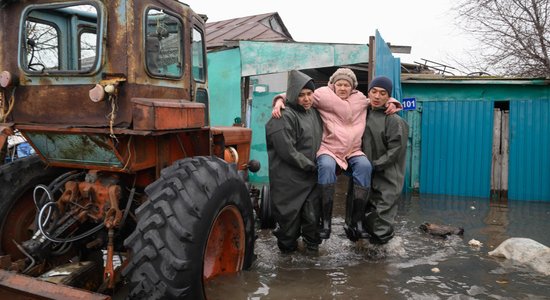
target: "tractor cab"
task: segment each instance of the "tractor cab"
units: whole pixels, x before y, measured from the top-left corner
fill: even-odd
[[[0,149],[6,149],[8,137],[17,132],[28,142],[36,154],[0,165],[0,295],[39,295],[52,298],[80,298],[65,286],[80,288],[106,295],[113,295],[123,282],[128,282],[129,297],[133,299],[168,298],[200,299],[205,297],[202,283],[220,274],[234,273],[250,266],[253,258],[254,230],[253,199],[260,194],[256,188],[247,184],[247,171],[258,171],[259,163],[249,160],[251,129],[239,127],[210,127],[204,19],[185,4],[174,0],[119,1],[97,0],[64,1],[42,0],[0,0]],[[8,274],[1,269],[16,271]]]

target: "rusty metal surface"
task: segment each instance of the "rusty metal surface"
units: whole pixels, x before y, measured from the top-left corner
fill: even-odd
[[[95,84],[113,77],[127,77],[128,81],[120,85],[117,102],[118,107],[114,125],[128,128],[132,120],[132,107],[130,99],[138,97],[151,98],[157,97],[186,99],[190,100],[191,78],[190,64],[185,62],[182,79],[173,79],[151,78],[145,71],[143,36],[143,17],[148,2],[153,2],[156,7],[170,11],[181,17],[185,28],[191,28],[188,8],[175,1],[141,1],[129,2],[119,0],[115,1],[101,1],[107,12],[105,40],[116,41],[117,47],[108,49],[103,44],[102,68],[98,74],[80,74],[47,76],[38,74],[26,74],[17,67],[18,57],[13,53],[18,54],[19,30],[1,30],[0,35],[0,52],[3,58],[0,62],[0,71],[8,71],[18,77],[20,83],[15,94],[16,105],[11,119],[17,123],[48,124],[62,124],[78,126],[108,126],[109,121],[105,116],[110,113],[111,107],[107,101],[95,103],[89,99],[89,91]],[[19,18],[15,21],[13,16],[19,16],[24,8],[23,3],[17,2],[0,11],[1,24],[12,21],[1,28],[13,28],[13,24],[18,24]],[[185,43],[184,50],[186,61],[191,50],[189,43]],[[190,40],[189,32],[185,31],[184,40]],[[34,1],[39,4],[49,2],[44,0]],[[11,57],[5,57],[5,53],[11,53]]]
[[[164,166],[184,157],[204,155],[211,155],[210,140],[210,128],[204,127],[195,129],[154,131],[114,130],[118,141],[110,141],[108,137],[109,133],[108,129],[86,128],[47,127],[35,125],[21,125],[17,127],[25,136],[42,157],[43,156],[50,166],[61,167],[94,169],[130,173],[136,172],[157,166],[160,144],[159,139],[166,135],[169,139],[165,146],[166,156]],[[76,143],[80,146],[91,148],[83,151],[70,151],[69,146],[66,153],[73,153],[72,160],[66,159],[55,159],[57,153],[61,151],[63,147],[53,147],[53,145],[62,145],[54,142],[55,140],[43,138],[44,145],[36,144],[32,134],[42,134],[46,136],[77,136],[84,137],[97,136],[89,141],[98,141],[98,137],[105,137],[99,139],[101,143],[92,142],[85,145]],[[109,160],[101,159],[99,155],[95,160],[84,154],[89,152],[96,148],[95,154],[104,154],[111,153],[107,156],[117,160],[115,164],[107,164]],[[227,136],[234,136],[231,141],[241,143],[246,141],[246,137],[240,133]],[[238,132],[242,130],[246,131],[250,129],[229,128],[229,130]]]
[[[112,168],[122,168],[123,164],[111,138],[105,134],[76,134],[45,132],[24,132],[26,138],[40,154],[50,162],[69,163],[80,163],[88,165],[108,166]]]
[[[13,134],[13,130],[11,126],[14,124],[1,124],[0,122],[0,150],[4,148],[4,147],[7,142],[8,137]]]
[[[239,170],[245,170],[250,159],[250,146],[252,135],[252,130],[248,128],[238,127],[237,126],[229,127],[217,126],[219,127],[213,127],[211,128],[213,136],[222,135],[224,139],[224,146],[227,147],[232,146],[236,151],[238,155],[238,161],[237,165]]]
[[[205,108],[205,104],[176,99],[157,99],[135,98],[132,101],[134,105],[133,114],[133,127],[137,130],[162,130],[188,128],[197,128],[205,126],[204,114]]]
[[[214,22],[206,23],[207,39],[207,47],[209,50],[224,46],[227,41],[247,40],[264,41],[293,41],[293,39],[283,23],[278,13],[268,13]],[[273,19],[278,22],[283,32],[279,32],[272,28],[266,26],[266,20],[271,20]]]
[[[98,182],[69,182],[59,202],[76,203],[82,208],[87,206],[86,200],[95,199],[98,210],[96,214],[77,209],[66,209],[74,214],[74,222],[98,221],[103,218],[109,232],[108,261],[104,273],[109,288],[113,288],[117,274],[112,261],[114,251],[113,230],[121,222],[121,212],[119,204],[121,189],[131,185],[141,189],[150,184],[158,177],[161,169],[179,159],[190,156],[206,156],[211,154],[211,133],[204,121],[204,104],[198,105],[203,111],[191,112],[197,102],[182,109],[189,114],[185,124],[178,123],[174,126],[156,125],[150,127],[133,127],[134,121],[132,98],[151,98],[164,102],[174,99],[192,100],[191,91],[198,86],[206,86],[206,81],[198,83],[192,82],[191,63],[191,27],[203,28],[204,22],[185,5],[173,0],[132,1],[120,0],[106,1],[93,1],[104,8],[104,33],[99,29],[98,64],[90,73],[78,72],[63,74],[54,69],[51,74],[26,72],[19,67],[20,35],[21,13],[29,4],[63,3],[57,0],[38,0],[33,1],[19,1],[0,10],[0,26],[11,30],[0,30],[0,71],[7,71],[18,79],[14,91],[15,106],[9,120],[14,122],[13,128],[20,130],[45,162],[51,167],[90,169],[88,175],[98,171],[106,171],[120,177],[120,185],[103,185]],[[150,8],[170,12],[182,21],[184,27],[181,78],[162,78],[150,76],[145,69],[144,47],[145,11]],[[0,299],[110,299],[110,297],[47,282],[5,271],[0,271]],[[7,220],[22,219],[19,226],[14,227],[24,234],[34,220],[31,197],[24,195],[26,207],[17,207],[16,213]],[[108,92],[102,97],[94,97],[95,102],[90,99],[90,91],[97,83],[104,88],[108,84],[114,84],[114,93]],[[14,268],[13,256],[0,262],[3,267],[22,270],[25,266],[23,258],[18,260],[22,265]],[[43,263],[27,274],[39,275],[38,268],[50,268]],[[75,200],[76,191],[84,197],[84,202]],[[161,113],[156,118],[164,123],[165,114]],[[67,217],[59,223],[68,225]],[[181,122],[174,115],[173,122]],[[75,256],[71,251],[65,255]],[[145,195],[138,200],[145,201]],[[243,138],[233,139],[240,142]]]
[[[69,299],[73,300],[77,299],[96,300],[107,300],[112,298],[110,296],[104,295],[70,287],[51,283],[38,280],[34,278],[18,274],[10,271],[0,270],[0,295],[2,295],[2,299],[18,300],[19,299]]]

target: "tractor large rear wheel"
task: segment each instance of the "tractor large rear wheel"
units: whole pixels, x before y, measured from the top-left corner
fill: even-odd
[[[149,199],[137,209],[138,227],[125,241],[125,246],[131,250],[129,262],[123,273],[129,282],[129,299],[204,299],[205,295],[203,285],[205,281],[220,274],[233,273],[250,267],[253,258],[254,236],[253,209],[246,186],[235,169],[224,161],[214,157],[199,157],[180,160],[162,171],[159,179],[145,189]]]
[[[5,255],[10,254],[13,261],[24,257],[14,242],[20,243],[31,238],[34,231],[34,225],[36,213],[36,207],[33,200],[33,190],[37,184],[48,184],[65,170],[57,168],[47,168],[37,155],[33,155],[25,158],[19,159],[7,164],[0,166],[0,254]]]

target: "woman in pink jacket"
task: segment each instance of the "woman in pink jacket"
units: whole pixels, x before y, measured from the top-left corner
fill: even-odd
[[[366,126],[366,115],[369,102],[366,96],[361,92],[355,89],[358,83],[354,72],[347,68],[340,68],[330,77],[328,85],[315,90],[313,106],[319,111],[323,122],[323,131],[322,142],[317,154],[318,182],[322,190],[322,227],[319,233],[321,238],[326,239],[330,238],[333,200],[335,191],[336,175],[337,167],[345,171],[353,177],[354,182],[352,207],[347,208],[348,214],[346,222],[351,228],[345,227],[346,231],[353,230],[360,238],[367,238],[368,234],[364,230],[361,217],[366,208],[370,188],[372,165],[361,149],[362,136]],[[284,107],[283,96],[279,95],[275,99],[275,104],[272,113],[274,117],[280,117],[280,109]],[[396,111],[395,106],[401,104],[392,97],[388,111],[392,113]]]

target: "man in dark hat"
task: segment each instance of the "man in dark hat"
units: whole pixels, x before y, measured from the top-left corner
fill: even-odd
[[[266,125],[266,137],[269,165],[270,192],[274,208],[273,214],[278,226],[273,233],[277,237],[279,250],[284,253],[296,251],[298,244],[298,239],[301,235],[307,249],[316,252],[321,241],[318,231],[320,213],[320,193],[317,183],[317,169],[315,161],[316,152],[320,145],[322,136],[322,121],[316,109],[312,107],[315,87],[311,78],[303,73],[294,70],[289,73],[286,97],[286,105],[287,109],[282,112],[282,118],[271,118]]]
[[[371,242],[380,244],[387,243],[394,235],[394,224],[397,211],[397,203],[402,192],[404,180],[408,134],[408,124],[397,114],[385,114],[386,104],[390,98],[392,91],[392,81],[383,75],[372,80],[368,88],[368,97],[370,101],[370,105],[367,111],[367,124],[362,139],[362,148],[364,152],[371,161],[373,168],[371,183],[371,191],[363,223],[370,237]]]

